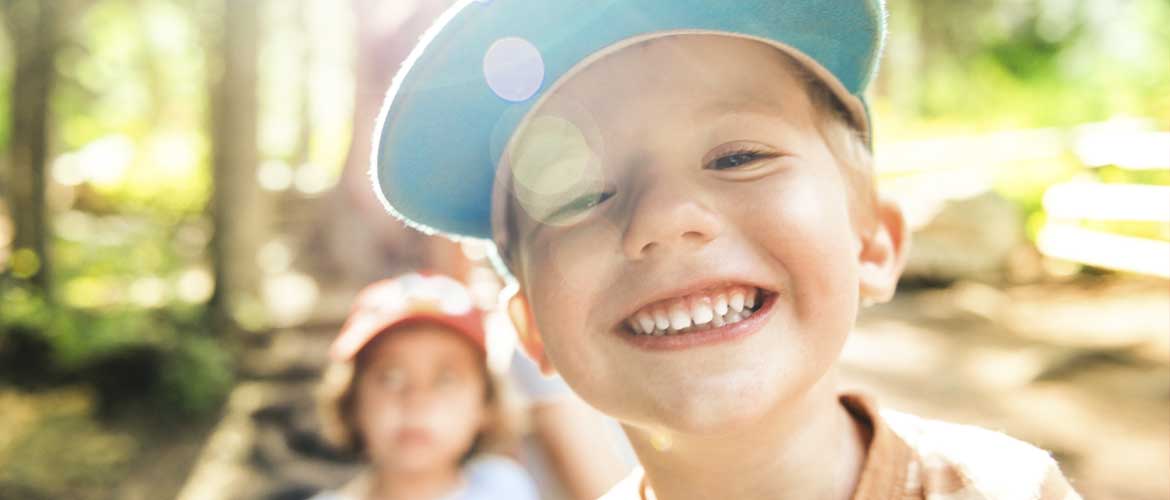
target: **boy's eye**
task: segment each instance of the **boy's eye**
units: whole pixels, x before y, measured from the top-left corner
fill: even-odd
[[[717,170],[724,170],[738,168],[750,164],[759,160],[771,158],[775,157],[776,155],[759,151],[746,150],[732,152],[721,156],[710,162],[707,166],[708,169]]]
[[[613,196],[613,192],[603,192],[601,193],[595,193],[582,196],[557,209],[549,215],[548,219],[553,222],[557,222],[595,207]]]

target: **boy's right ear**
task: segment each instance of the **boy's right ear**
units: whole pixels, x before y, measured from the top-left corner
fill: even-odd
[[[507,306],[508,314],[518,335],[520,343],[526,353],[539,367],[542,373],[546,375],[552,375],[556,373],[546,356],[541,335],[536,326],[531,306],[522,290],[518,290],[508,301]]]

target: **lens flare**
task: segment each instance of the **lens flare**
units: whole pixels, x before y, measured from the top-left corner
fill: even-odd
[[[554,216],[567,204],[584,197],[600,193],[604,186],[604,179],[599,160],[580,129],[570,121],[556,116],[541,116],[532,120],[521,133],[513,154],[512,179],[515,196],[526,212],[536,220],[545,223],[556,223]]]
[[[483,69],[486,82],[493,92],[502,99],[514,102],[522,102],[534,96],[543,82],[545,70],[544,62],[539,50],[530,42],[520,37],[506,37],[498,40],[491,45],[484,56]]]

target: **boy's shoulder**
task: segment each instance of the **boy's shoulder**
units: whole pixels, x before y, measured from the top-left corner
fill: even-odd
[[[855,499],[868,500],[891,498],[949,498],[971,500],[1077,500],[1081,498],[1071,487],[1048,452],[1023,441],[983,428],[928,419],[889,409],[878,409],[868,397],[846,396],[851,405],[861,409],[874,427],[875,434]],[[640,466],[628,475],[599,500],[653,500],[653,492],[647,489],[643,496],[644,472]]]
[[[907,475],[907,490],[921,490],[929,496],[933,494],[951,494],[958,498],[1001,499],[1071,500],[1080,498],[1067,482],[1055,461],[1048,452],[1030,444],[998,432],[979,427],[929,419],[889,409],[881,409],[881,421],[910,448],[915,459]]]

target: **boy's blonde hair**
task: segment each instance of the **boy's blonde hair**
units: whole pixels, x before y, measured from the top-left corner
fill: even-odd
[[[356,396],[356,386],[367,363],[365,353],[369,352],[369,346],[374,345],[396,328],[391,328],[380,333],[355,356],[347,361],[331,361],[325,370],[317,391],[317,412],[322,434],[326,441],[340,452],[352,455],[363,455],[365,451],[364,442],[355,420]],[[514,444],[526,425],[518,406],[518,402],[512,388],[503,378],[488,369],[485,359],[482,365],[485,381],[484,403],[487,408],[486,428],[478,433],[470,449],[459,461],[464,463],[480,453],[493,452],[506,453]]]
[[[813,109],[818,132],[839,164],[843,177],[852,195],[851,213],[859,227],[868,229],[875,221],[873,217],[877,207],[877,197],[871,143],[866,138],[861,125],[855,122],[843,101],[818,77],[804,65],[788,54],[778,51],[787,67],[802,85]]]

